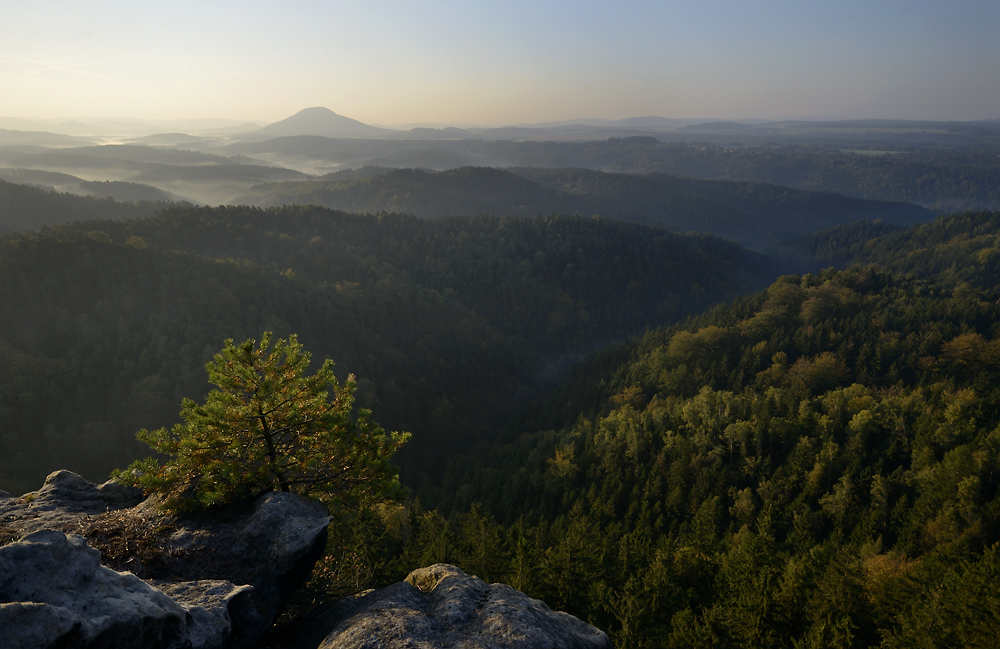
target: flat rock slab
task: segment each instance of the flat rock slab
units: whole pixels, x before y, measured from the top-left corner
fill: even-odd
[[[541,601],[533,599],[513,588],[500,584],[488,584],[451,565],[437,564],[413,572],[402,582],[355,599],[343,600],[337,606],[318,610],[305,624],[301,647],[315,646],[318,630],[329,629],[318,646],[322,649],[432,649],[451,648],[474,649],[612,649],[612,644],[604,632],[566,613],[553,611]]]

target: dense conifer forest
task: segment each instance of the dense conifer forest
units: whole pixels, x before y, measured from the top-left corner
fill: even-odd
[[[653,331],[592,358],[528,420],[564,422],[551,429],[536,429],[526,422],[504,443],[453,460],[439,490],[421,492],[431,511],[416,503],[389,521],[406,561],[456,560],[494,578],[516,584],[609,630],[619,646],[844,646],[986,646],[994,642],[998,601],[995,580],[1000,529],[1000,412],[997,289],[963,282],[963,268],[978,267],[979,258],[951,256],[953,275],[926,277],[888,273],[869,266],[780,279],[764,291],[670,328]],[[976,223],[981,237],[996,235],[995,214],[957,217],[933,224],[943,234]],[[917,247],[927,234],[918,230],[910,243]]]
[[[18,184],[0,179],[0,235],[19,230],[34,230],[44,225],[53,226],[75,221],[118,219],[131,219],[145,217],[172,206],[170,203],[149,201],[135,202],[122,202],[108,198],[97,198],[83,197],[51,191],[41,188]]]

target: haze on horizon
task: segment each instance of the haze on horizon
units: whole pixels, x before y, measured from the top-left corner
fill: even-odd
[[[322,106],[369,124],[501,125],[587,118],[617,119],[644,115],[733,119],[814,117],[966,120],[1000,118],[1000,41],[994,34],[1000,22],[1000,4],[994,0],[749,0],[570,2],[563,0],[487,2],[373,0],[367,3],[310,0],[137,3],[123,1],[19,3],[2,0],[4,19],[0,24],[0,116],[49,119],[130,117],[151,120],[213,118],[267,122],[280,120],[308,106]]]

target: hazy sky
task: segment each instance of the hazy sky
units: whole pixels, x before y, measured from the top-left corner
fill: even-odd
[[[133,117],[144,119],[219,117],[267,122],[281,119],[303,108],[320,105],[367,123],[509,124],[591,117],[617,118],[651,115],[671,117],[770,118],[811,116],[971,119],[1000,118],[1000,0],[620,0],[616,1],[564,0],[366,0],[201,1],[0,0],[0,116],[55,118]]]

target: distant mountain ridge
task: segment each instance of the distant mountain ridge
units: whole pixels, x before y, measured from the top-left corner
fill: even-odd
[[[0,146],[22,146],[26,145],[43,146],[54,146],[59,147],[89,145],[94,143],[89,139],[43,131],[8,130],[0,128]]]

